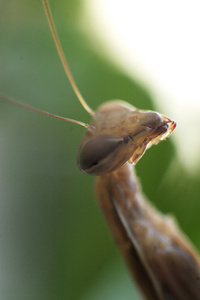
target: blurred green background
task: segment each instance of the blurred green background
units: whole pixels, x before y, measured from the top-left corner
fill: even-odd
[[[0,298],[6,300],[60,299],[79,300],[101,299],[110,300],[141,299],[128,274],[95,200],[93,185],[94,178],[83,174],[78,169],[76,163],[76,153],[84,129],[76,125],[53,119],[2,103],[0,103],[0,240],[1,282]],[[17,99],[42,109],[86,122],[90,122],[90,117],[81,107],[75,96],[63,70],[50,34],[40,1],[20,0],[0,1],[0,86],[0,91]],[[119,69],[111,64],[96,50],[92,49],[91,42],[81,29],[79,20],[84,0],[62,1],[51,1],[52,12],[69,65],[80,90],[90,106],[95,109],[104,101],[117,98],[125,100],[137,107],[157,110],[147,90],[121,73]],[[169,139],[148,151],[137,166],[137,173],[141,179],[144,191],[162,212],[174,214],[185,231],[197,248],[200,248],[199,229],[200,225],[199,210],[200,181],[198,174],[194,175],[187,174],[182,167],[171,140]]]

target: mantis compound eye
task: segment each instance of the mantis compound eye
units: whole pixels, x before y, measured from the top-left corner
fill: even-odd
[[[148,127],[146,128],[154,129],[160,127],[162,124],[163,126],[163,121],[162,117],[159,113],[151,111],[147,111],[140,114],[139,118],[141,125]]]
[[[111,136],[112,135],[97,135],[99,136],[94,136],[86,141],[80,148],[77,159],[77,162],[80,169],[84,172],[88,174],[94,175],[98,175],[102,173],[104,169],[106,169],[110,164],[119,152],[121,150],[123,143],[123,138]]]

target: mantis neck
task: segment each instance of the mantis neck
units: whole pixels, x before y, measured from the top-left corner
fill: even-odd
[[[133,276],[137,282],[141,290],[148,300],[165,300],[174,299],[178,300],[199,299],[200,283],[200,279],[194,282],[194,278],[200,278],[200,261],[198,256],[193,248],[172,218],[165,216],[156,210],[145,198],[141,192],[139,183],[132,165],[127,163],[118,170],[105,176],[97,177],[95,184],[97,199],[115,239]]]

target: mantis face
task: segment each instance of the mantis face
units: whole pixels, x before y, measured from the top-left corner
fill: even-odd
[[[78,154],[77,160],[79,168],[85,173],[93,175],[103,175],[114,171],[118,169],[127,162],[136,164],[142,156],[147,148],[167,138],[176,127],[176,123],[168,118],[156,112],[152,111],[139,110],[125,102],[121,101],[109,101],[99,108],[93,117],[93,121],[89,126],[81,142]]]

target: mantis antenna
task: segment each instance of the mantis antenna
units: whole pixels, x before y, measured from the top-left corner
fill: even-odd
[[[49,25],[56,48],[60,58],[65,71],[73,89],[78,99],[84,108],[90,115],[94,115],[94,111],[89,107],[84,99],[81,94],[77,86],[71,73],[63,51],[57,34],[52,16],[50,10],[49,5],[47,0],[42,0],[43,5],[46,15]]]
[[[75,123],[84,127],[87,128],[89,127],[89,125],[80,121],[79,121],[72,119],[64,117],[54,114],[48,112],[34,107],[25,103],[23,103],[17,100],[10,96],[8,96],[4,94],[0,93],[0,99],[6,102],[16,106],[24,108],[28,110],[29,110],[45,115],[59,119],[64,120],[68,122],[70,122]]]
[[[42,0],[43,5],[52,35],[54,41],[56,46],[56,48],[60,58],[66,74],[75,93],[78,99],[83,107],[90,115],[94,115],[94,111],[89,107],[84,99],[81,94],[78,88],[70,71],[63,51],[56,31],[52,16],[50,10],[49,5],[47,0]],[[0,99],[11,104],[30,110],[41,114],[56,118],[70,122],[75,123],[84,127],[88,129],[89,125],[80,121],[64,117],[50,113],[21,102],[11,97],[4,94],[0,93]]]

